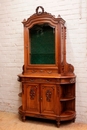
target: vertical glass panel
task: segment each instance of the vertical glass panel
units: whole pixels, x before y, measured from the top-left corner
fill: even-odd
[[[47,24],[42,24],[38,25],[35,25],[29,30],[30,34],[30,63],[33,64],[55,64],[55,29],[50,26]]]

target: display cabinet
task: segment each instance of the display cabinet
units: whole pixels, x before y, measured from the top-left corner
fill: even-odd
[[[59,126],[61,121],[72,120],[74,121],[76,116],[75,107],[75,87],[76,77],[74,73],[74,67],[66,62],[66,33],[65,20],[61,18],[60,14],[56,19],[52,14],[45,12],[43,7],[42,6],[38,6],[35,13],[26,20],[24,19],[23,23],[24,27],[24,61],[23,70],[22,74],[18,74],[18,79],[21,83],[22,88],[22,92],[18,95],[22,98],[22,104],[19,108],[19,112],[21,116],[23,121],[25,121],[26,117],[27,116],[40,118],[56,120],[57,122],[57,126]]]

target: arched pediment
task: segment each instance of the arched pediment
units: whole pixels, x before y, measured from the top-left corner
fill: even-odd
[[[56,24],[60,22],[63,24],[65,23],[65,20],[62,19],[60,15],[59,14],[57,18],[55,18],[55,16],[50,13],[44,11],[44,8],[42,6],[38,6],[36,9],[36,13],[35,13],[28,18],[27,21],[25,18],[22,23],[25,25],[23,26],[27,26],[25,27],[30,26],[32,25],[30,24],[35,24],[39,22],[40,23],[41,21],[41,23],[45,21],[46,22],[52,24]],[[40,12],[39,10],[40,8]]]

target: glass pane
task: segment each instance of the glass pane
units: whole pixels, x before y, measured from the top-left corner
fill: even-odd
[[[47,24],[43,24],[39,25],[36,25],[32,27],[29,31],[30,31],[30,48],[31,46],[30,53],[31,51],[30,56],[30,63],[33,64],[55,64],[55,29],[51,27]]]

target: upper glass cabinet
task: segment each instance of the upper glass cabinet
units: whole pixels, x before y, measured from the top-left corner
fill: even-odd
[[[49,13],[45,12],[43,7],[40,6],[36,8],[36,12],[32,15],[26,20],[25,18],[23,22],[22,22],[24,26],[24,67],[23,65],[24,72],[22,73],[26,74],[30,74],[34,73],[38,75],[39,73],[48,74],[50,73],[55,74],[60,74],[61,72],[63,73],[65,72],[64,67],[64,66],[66,63],[66,53],[65,36],[65,22],[61,17],[59,14],[57,18],[52,15]]]
[[[30,64],[55,64],[55,28],[51,27],[48,23],[43,23],[45,24],[38,24],[34,25],[30,30],[29,28],[30,45],[30,55],[29,53],[30,57],[29,55],[30,59]]]

